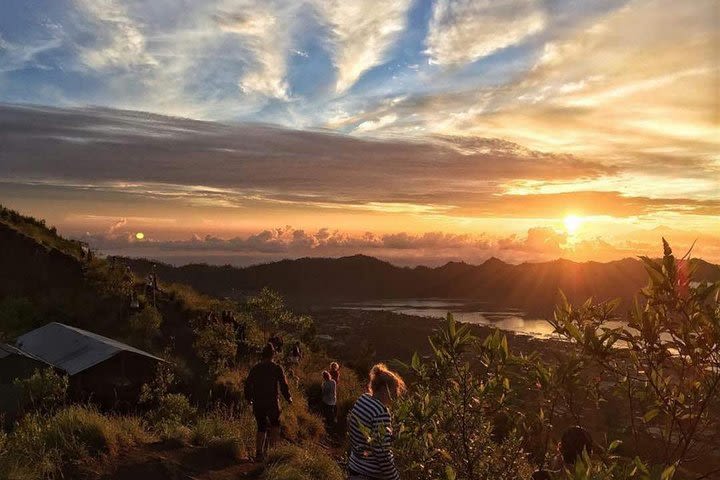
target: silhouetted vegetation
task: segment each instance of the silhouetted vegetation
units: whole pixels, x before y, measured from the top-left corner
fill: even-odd
[[[626,316],[619,302],[589,300],[576,306],[562,295],[551,321],[561,342],[517,341],[496,330],[481,338],[476,327],[456,323],[451,316],[436,330],[423,354],[399,355],[410,392],[393,407],[396,457],[405,479],[431,480],[522,479],[541,469],[552,479],[628,479],[656,480],[712,478],[720,469],[716,446],[720,438],[720,283],[693,282],[693,269],[701,265],[686,258],[676,259],[666,242],[662,259],[641,258],[649,283]],[[294,313],[279,293],[266,288],[240,301],[214,299],[185,286],[169,284],[159,268],[160,283],[153,302],[142,294],[143,285],[117,261],[86,257],[79,245],[63,240],[38,221],[4,209],[0,225],[11,226],[6,238],[22,255],[33,255],[33,267],[51,272],[43,276],[30,271],[20,290],[6,284],[0,292],[0,328],[9,338],[60,316],[70,323],[139,344],[170,361],[158,365],[154,379],[143,386],[138,404],[124,411],[101,411],[91,404],[71,404],[67,378],[48,368],[14,382],[23,394],[23,410],[11,430],[0,432],[0,478],[27,479],[76,478],[91,463],[116,462],[120,453],[161,441],[167,449],[199,448],[224,461],[242,462],[253,454],[255,423],[242,392],[242,383],[270,334],[282,333],[286,345],[299,340],[305,353],[300,363],[286,363],[294,403],[282,409],[282,436],[287,443],[272,451],[253,477],[269,480],[343,478],[341,452],[325,449],[320,444],[342,444],[345,413],[365,388],[360,381],[377,352],[369,334],[364,345],[357,338],[353,349],[334,348],[338,355],[367,351],[362,358],[350,358],[359,374],[343,366],[338,393],[339,424],[328,433],[319,415],[320,374],[332,359],[316,343],[312,318]],[[594,447],[569,464],[557,454],[555,447],[567,427],[579,424],[592,432]],[[393,344],[415,338],[393,329],[389,315],[376,335],[384,336],[383,356]],[[44,283],[37,289],[31,283],[39,277]],[[358,327],[363,336],[371,330]]]

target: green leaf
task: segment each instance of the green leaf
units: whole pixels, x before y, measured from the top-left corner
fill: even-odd
[[[419,355],[418,355],[416,351],[412,356],[411,365],[414,370],[419,370],[421,364],[420,361]]]
[[[448,464],[445,468],[445,479],[448,480],[455,480],[456,478],[456,474],[453,468],[449,465]]]
[[[643,417],[643,422],[648,423],[649,422],[659,414],[659,410],[660,409],[654,408],[645,413]]]
[[[614,452],[623,442],[620,440],[614,440],[608,447],[607,451],[610,452]]]
[[[661,475],[661,480],[671,480],[674,476],[676,470],[676,466],[675,465],[671,465],[665,469]]]

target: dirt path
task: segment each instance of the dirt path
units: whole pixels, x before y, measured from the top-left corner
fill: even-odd
[[[172,448],[160,443],[155,443],[132,449],[119,455],[118,458],[95,469],[88,469],[86,477],[104,480],[139,480],[143,479],[164,480],[217,480],[258,479],[262,465],[246,460],[235,460],[219,454],[211,449],[202,447],[190,447]]]

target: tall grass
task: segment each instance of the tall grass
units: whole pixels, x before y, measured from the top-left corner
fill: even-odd
[[[14,430],[7,438],[5,449],[0,455],[0,478],[17,479],[49,479],[62,478],[66,473],[84,462],[103,456],[113,456],[121,449],[149,440],[149,436],[138,417],[123,417],[105,416],[91,408],[76,406],[69,406],[52,415],[34,414],[28,415],[21,419]]]
[[[341,469],[334,460],[318,447],[310,446],[283,445],[269,452],[267,462],[268,466],[265,470],[262,479],[267,480],[343,480],[345,477]]]

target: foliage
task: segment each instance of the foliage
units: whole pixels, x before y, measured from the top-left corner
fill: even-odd
[[[414,355],[409,369],[418,378],[413,392],[399,404],[397,409],[398,433],[398,459],[413,479],[506,479],[529,478],[531,469],[522,450],[518,434],[512,429],[499,436],[493,429],[493,419],[504,411],[507,395],[511,392],[510,379],[505,373],[507,365],[512,361],[506,338],[496,331],[481,343],[472,335],[468,325],[459,325],[449,313],[447,323],[430,341],[433,354],[427,362]],[[471,367],[470,359],[477,361],[477,367]]]
[[[20,388],[22,392],[22,404],[27,407],[28,406],[35,410],[50,410],[61,405],[66,400],[69,381],[67,376],[56,372],[53,368],[49,367],[41,370],[35,370],[30,377],[23,379],[15,379],[14,384]]]
[[[254,437],[255,425],[254,418],[247,409],[240,414],[229,408],[217,408],[200,416],[192,427],[190,435],[192,443],[201,446],[209,446],[230,457],[236,459],[249,457],[254,450]]]
[[[278,331],[302,334],[304,330],[312,326],[312,322],[310,318],[306,316],[293,314],[286,306],[283,298],[278,292],[266,287],[258,295],[248,298],[245,305],[248,314],[262,330],[267,341],[271,332]]]
[[[305,448],[292,445],[284,445],[270,451],[267,460],[267,466],[261,477],[265,480],[343,480],[345,476],[340,468],[334,460],[318,448],[309,446]]]
[[[161,430],[169,427],[188,424],[193,419],[196,414],[197,409],[191,404],[187,396],[179,393],[170,393],[162,396],[159,400],[157,406],[148,413],[148,419],[152,425]]]
[[[67,240],[57,235],[57,231],[54,227],[48,228],[44,220],[38,220],[31,216],[25,216],[16,211],[4,207],[0,204],[0,221],[9,225],[18,231],[34,239],[39,243],[47,247],[54,248],[78,258],[82,257],[82,248],[79,242],[71,240]]]
[[[83,462],[101,455],[114,455],[122,448],[147,440],[148,436],[138,419],[134,417],[112,417],[104,416],[95,410],[78,406],[70,406],[52,415],[36,413],[23,417],[7,440],[7,447],[0,457],[0,477],[38,479],[63,477],[65,472]]]
[[[664,255],[661,261],[641,257],[651,281],[642,292],[643,301],[636,300],[627,320],[627,327],[614,321],[620,319],[616,312],[617,302],[596,303],[590,300],[578,307],[571,306],[564,297],[556,309],[552,323],[558,333],[575,344],[582,353],[595,360],[602,370],[604,378],[612,384],[606,396],[623,395],[633,442],[659,442],[655,460],[669,470],[688,465],[711,448],[709,438],[720,430],[720,418],[717,414],[720,408],[720,305],[717,298],[720,284],[691,283],[693,270],[686,256],[677,261],[668,243],[663,239]]]
[[[237,353],[237,337],[236,330],[234,325],[214,317],[206,320],[200,318],[194,322],[192,327],[195,338],[193,347],[197,355],[206,364],[209,374],[214,377],[221,373],[229,364],[231,364]]]
[[[42,317],[33,303],[30,299],[23,297],[7,297],[0,300],[0,341],[2,341],[4,335],[8,339],[36,327],[40,326],[43,320]]]
[[[136,313],[130,317],[129,323],[133,336],[143,343],[149,345],[153,339],[159,334],[163,319],[161,314],[158,309],[148,303],[140,312]]]

